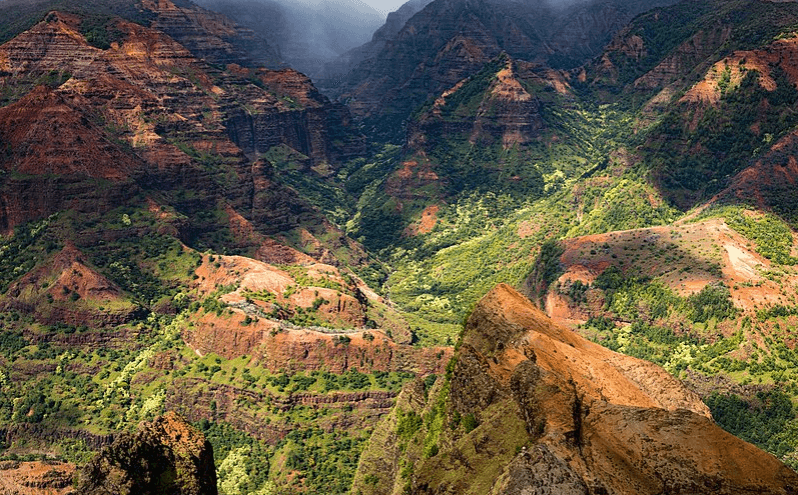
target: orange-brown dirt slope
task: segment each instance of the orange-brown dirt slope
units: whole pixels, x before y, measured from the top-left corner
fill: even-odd
[[[441,432],[436,449],[428,449],[416,459],[407,493],[555,494],[788,494],[798,488],[798,475],[770,455],[718,428],[698,397],[656,365],[612,352],[554,323],[525,297],[508,286],[500,284],[479,302],[467,323],[450,382],[444,424],[456,425]],[[440,409],[440,398],[430,395],[429,406],[415,405],[416,413],[423,416]],[[360,472],[354,486],[365,494],[381,492],[367,488],[366,473]],[[384,475],[373,474],[368,480],[377,488],[383,488]],[[365,452],[361,467],[368,464],[371,451]],[[413,458],[412,443],[407,443],[407,457]],[[473,427],[457,426],[457,418]],[[400,400],[402,407],[414,407],[412,403]]]
[[[229,359],[247,355],[262,366],[272,371],[323,370],[339,373],[351,369],[378,371],[412,370],[424,375],[442,372],[451,355],[451,347],[422,348],[411,345],[409,326],[399,313],[358,279],[343,276],[336,267],[319,263],[281,268],[245,257],[221,255],[206,259],[197,269],[197,292],[206,298],[222,287],[236,288],[218,298],[228,306],[222,311],[217,312],[200,309],[191,316],[191,324],[183,329],[182,335],[187,345],[200,355],[214,353]]]
[[[757,252],[757,245],[728,226],[722,218],[711,218],[695,223],[682,223],[665,227],[655,227],[591,235],[563,240],[564,250],[558,261],[564,273],[541,295],[539,288],[529,287],[530,295],[541,299],[547,314],[560,324],[571,325],[584,323],[591,317],[608,316],[604,292],[592,285],[597,277],[610,267],[618,267],[624,274],[648,278],[664,285],[683,297],[696,293],[710,284],[721,283],[728,287],[735,306],[746,312],[787,303],[795,296],[795,284],[798,280],[798,271],[791,266],[778,265]],[[569,294],[570,287],[577,281],[590,286],[585,293],[585,303],[575,302]],[[754,218],[762,217],[762,213],[746,210],[745,215]],[[769,273],[777,268],[783,277],[777,280]]]
[[[2,461],[0,465],[0,493],[18,495],[75,495],[72,480],[76,469],[74,464],[52,461],[33,461],[29,462],[11,461]]]

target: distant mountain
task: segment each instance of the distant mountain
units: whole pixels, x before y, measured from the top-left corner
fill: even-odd
[[[794,2],[709,1],[705,2],[682,2],[671,7],[654,10],[637,18],[609,44],[605,53],[587,66],[580,77],[594,97],[641,106],[636,128],[645,141],[640,146],[641,159],[653,170],[653,176],[664,196],[684,210],[707,200],[735,182],[739,193],[740,179],[734,177],[748,166],[769,167],[772,162],[785,162],[781,150],[791,147],[791,134],[798,120],[796,115],[798,72],[793,61],[797,51],[794,28],[798,20],[798,8]],[[793,219],[796,215],[779,203],[791,204],[784,191],[774,195],[765,194],[766,187],[758,197],[760,207],[775,208]],[[772,189],[782,188],[793,181],[789,180]]]
[[[79,14],[84,18],[81,28],[94,42],[108,44],[108,37],[99,31],[110,17],[118,16],[140,24],[162,30],[191,50],[194,55],[219,64],[236,63],[240,65],[276,68],[281,64],[276,50],[263,38],[248,29],[241,27],[222,15],[200,8],[189,0],[164,1],[142,0],[91,0],[86,2],[73,0],[5,0],[0,5],[0,14],[4,20],[0,22],[0,42],[7,41],[42,20],[47,13],[54,10]]]
[[[410,18],[427,6],[433,0],[410,0],[394,12],[389,13],[385,22],[374,34],[370,42],[351,49],[325,65],[319,84],[330,87],[330,91],[335,92],[341,82],[341,78],[361,62],[377,55],[385,48],[386,44],[393,41]]]
[[[637,13],[669,1],[642,4],[628,1],[580,3],[558,7],[544,1],[474,0],[436,0],[411,17],[398,33],[374,55],[355,66],[344,80],[338,92],[355,114],[365,119],[367,126],[381,136],[396,138],[402,123],[416,107],[481,69],[484,64],[503,52],[521,60],[544,63],[557,68],[569,68],[578,66],[601,52],[602,48],[621,27]]]
[[[268,40],[279,52],[282,63],[306,74],[315,79],[322,73],[325,64],[337,58],[347,51],[368,41],[374,32],[383,22],[383,15],[359,0],[334,1],[328,0],[297,2],[278,0],[198,0],[198,5],[224,14],[242,26],[246,27]]]

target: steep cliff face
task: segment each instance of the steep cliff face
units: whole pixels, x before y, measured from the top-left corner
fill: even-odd
[[[229,113],[226,125],[228,133],[245,153],[266,153],[273,148],[282,144],[309,158],[308,167],[324,163],[338,164],[365,152],[365,142],[362,137],[354,133],[341,133],[339,129],[351,126],[348,110],[339,103],[333,103],[319,92],[308,77],[291,69],[284,69],[279,71],[257,71],[251,75],[277,97],[266,101],[255,101],[256,113],[250,113],[249,109],[239,108],[234,112]]]
[[[787,219],[794,220],[797,207],[795,190],[798,177],[798,162],[796,162],[796,150],[798,150],[798,135],[793,131],[788,133],[776,142],[766,154],[732,178],[728,187],[714,198],[722,202],[726,200],[749,202],[753,201],[757,207],[775,212]]]
[[[375,55],[359,64],[349,75],[343,85],[343,96],[357,116],[362,117],[380,133],[395,133],[402,121],[417,107],[429,98],[437,96],[460,80],[477,72],[502,51],[517,59],[569,68],[577,66],[598,53],[614,33],[635,14],[646,7],[628,2],[615,2],[608,4],[581,4],[562,7],[555,7],[545,2],[528,2],[438,0],[429,4],[408,20],[402,29]]]
[[[184,2],[179,6],[168,0],[144,0],[140,3],[144,9],[153,13],[155,17],[149,27],[166,33],[187,48],[197,57],[213,63],[226,65],[232,63],[273,68],[279,67],[281,61],[277,50],[263,38],[250,29],[238,25],[224,15],[204,9],[190,2]]]
[[[224,70],[205,64],[167,34],[116,18],[107,24],[117,38],[106,50],[90,46],[81,32],[83,20],[78,15],[53,12],[33,28],[0,47],[0,78],[7,89],[21,81],[43,84],[28,94],[19,95],[20,101],[0,109],[1,137],[4,149],[0,165],[7,175],[0,198],[0,223],[5,233],[24,222],[70,208],[88,213],[108,211],[122,204],[140,204],[143,194],[155,195],[163,206],[170,204],[189,221],[178,230],[183,241],[192,244],[218,230],[234,231],[236,217],[244,220],[255,234],[237,238],[239,249],[253,253],[268,243],[264,236],[292,230],[305,222],[316,233],[336,231],[333,237],[344,244],[343,234],[325,221],[313,208],[280,182],[271,163],[258,157],[277,147],[306,158],[307,171],[320,177],[328,175],[343,161],[361,153],[365,142],[352,128],[347,110],[321,96],[307,78],[293,71],[256,71],[232,65]],[[189,14],[168,2],[149,7],[185,17]],[[224,31],[228,26],[218,19],[219,25],[192,18],[207,31]],[[228,213],[200,220],[197,211],[222,210]]]
[[[200,8],[192,1],[146,0],[106,0],[88,3],[75,0],[9,0],[0,7],[4,20],[0,29],[0,41],[5,41],[28,29],[42,19],[49,11],[56,10],[78,13],[88,19],[82,26],[84,34],[88,34],[95,46],[104,46],[114,39],[115,33],[106,30],[108,21],[116,16],[166,32],[192,51],[197,56],[219,64],[236,63],[249,66],[262,66],[274,68],[280,66],[280,58],[275,47],[253,31],[238,25],[219,13]]]
[[[564,80],[555,72],[533,64],[515,61],[507,57],[499,57],[473,77],[462,81],[446,92],[408,125],[406,165],[395,172],[386,184],[386,190],[392,196],[409,199],[417,195],[426,185],[424,176],[439,183],[442,196],[451,195],[496,181],[501,183],[496,189],[504,189],[528,179],[517,167],[529,145],[542,140],[548,128],[541,111],[544,104],[538,92],[555,91],[555,87],[565,88]],[[453,162],[472,162],[461,170]],[[520,156],[503,156],[509,149]],[[420,167],[409,167],[407,163],[418,163]],[[407,173],[415,168],[418,172]]]
[[[669,7],[656,8],[638,17],[616,35],[600,58],[586,66],[586,78],[599,88],[606,82],[623,87],[645,91],[683,88],[694,83],[701,74],[719,59],[736,50],[757,48],[772,41],[773,38],[794,24],[796,14],[794,6],[785,4],[747,1],[721,2],[680,3]]]
[[[213,495],[217,493],[216,476],[212,448],[201,433],[176,414],[168,413],[150,422],[141,424],[136,433],[122,435],[80,471],[77,492],[83,494],[100,494],[113,493],[123,495],[142,493],[157,493],[187,495]]]
[[[343,53],[368,41],[373,33],[383,23],[384,17],[373,8],[362,2],[349,0],[308,2],[292,2],[281,0],[198,0],[197,4],[223,14],[266,39],[279,53],[281,62],[310,76],[317,82],[323,71],[324,64],[334,59]]]
[[[384,24],[374,32],[371,41],[358,47],[353,48],[342,54],[336,59],[326,64],[324,71],[321,75],[322,85],[329,86],[328,91],[333,94],[337,94],[340,90],[339,86],[341,78],[345,76],[360,63],[368,59],[376,56],[385,48],[387,44],[393,41],[407,22],[416,14],[429,4],[433,0],[410,0],[402,5],[397,11],[389,13]]]
[[[620,494],[663,493],[792,493],[798,483],[798,475],[771,456],[728,434],[715,425],[706,406],[682,384],[655,365],[607,350],[555,325],[520,294],[506,286],[498,286],[474,308],[446,383],[431,391],[427,401],[420,392],[407,388],[393,413],[374,434],[384,445],[373,445],[363,454],[354,493],[482,493],[505,494],[538,493]],[[376,449],[393,449],[397,444],[403,453],[393,465],[377,467]]]
[[[457,202],[477,191],[501,194],[513,201],[528,200],[546,195],[547,183],[564,174],[571,174],[570,165],[542,165],[540,157],[567,142],[561,149],[564,155],[579,147],[579,141],[570,139],[573,127],[563,124],[563,116],[574,99],[569,82],[563,73],[539,64],[520,61],[501,53],[472,76],[459,81],[434,100],[430,100],[408,120],[406,139],[400,158],[386,177],[379,177],[375,194],[367,196],[371,207],[357,219],[366,246],[379,248],[385,236],[411,236],[432,230],[439,221],[433,213],[446,204]]]

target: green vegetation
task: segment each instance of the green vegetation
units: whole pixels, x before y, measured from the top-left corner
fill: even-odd
[[[47,256],[61,247],[59,242],[49,229],[50,225],[57,219],[57,214],[47,219],[30,223],[17,227],[12,235],[5,238],[0,237],[0,293],[4,293],[12,282],[26,273],[32,270],[38,260]]]
[[[469,78],[460,89],[445,99],[445,104],[442,109],[442,115],[445,120],[455,115],[468,117],[475,114],[487,91],[496,79],[496,74],[505,67],[508,61],[508,57],[504,53],[488,63],[477,73]],[[430,106],[424,106],[419,111],[418,116],[421,116]]]
[[[266,489],[269,485],[269,460],[272,454],[273,448],[261,441],[255,439],[251,436],[236,429],[227,423],[202,420],[196,425],[202,432],[213,447],[214,459],[217,468],[219,493],[226,495],[240,495],[256,493],[263,489],[266,494]]]
[[[360,452],[370,432],[369,427],[328,429],[331,423],[356,420],[361,414],[348,403],[322,403],[319,407],[295,405],[289,408],[275,406],[298,393],[326,394],[341,391],[397,391],[415,374],[404,372],[361,372],[353,369],[337,375],[326,371],[272,373],[244,358],[229,360],[210,354],[200,357],[185,345],[180,337],[181,330],[192,325],[188,310],[179,316],[153,315],[135,324],[140,334],[121,346],[103,345],[96,348],[78,348],[61,344],[31,343],[22,336],[21,328],[31,326],[31,322],[11,313],[2,314],[4,329],[0,350],[8,358],[0,368],[0,426],[22,423],[34,423],[45,429],[83,428],[93,434],[105,434],[120,430],[131,430],[141,421],[163,413],[169,396],[170,408],[183,412],[200,413],[209,419],[197,423],[213,444],[218,469],[220,494],[268,493],[272,490],[344,493],[351,482]],[[210,393],[221,385],[229,388],[235,398],[236,417],[256,418],[259,423],[289,433],[277,442],[266,431],[262,436],[245,433],[223,420],[225,412],[215,399],[198,406],[194,399]],[[91,450],[84,444],[64,441],[52,447],[65,459],[86,459]],[[48,374],[22,375],[15,370],[52,365],[54,371]],[[25,452],[25,444],[15,443],[4,447],[6,453]],[[165,358],[173,364],[166,371],[155,366]],[[108,332],[130,331],[130,327],[122,327]],[[98,374],[85,373],[85,369],[100,369]],[[299,477],[287,476],[289,472],[300,473]],[[258,394],[265,394],[258,400],[251,400]],[[90,334],[102,335],[91,329]]]
[[[794,406],[789,396],[781,390],[758,391],[754,397],[745,399],[733,394],[722,394],[715,391],[704,400],[710,408],[715,421],[727,431],[781,458],[795,450],[796,423]],[[787,463],[794,469],[798,468],[796,461],[788,458]]]
[[[559,283],[565,238],[671,224],[688,208],[723,189],[730,179],[798,125],[798,93],[785,73],[773,68],[774,89],[762,88],[763,75],[746,67],[741,81],[727,65],[716,74],[722,94],[716,106],[679,103],[680,87],[661,116],[640,105],[655,89],[622,90],[701,29],[744,24],[713,50],[715,60],[735,49],[759,46],[798,22],[794,6],[713,1],[681,4],[638,17],[629,32],[644,39],[643,60],[612,52],[619,83],[570,80],[575,92],[560,94],[538,69],[514,66],[520,87],[529,93],[529,136],[515,140],[494,129],[475,133],[475,122],[489,122],[506,110],[490,91],[509,59],[502,54],[447,96],[439,114],[432,114],[433,100],[414,111],[411,124],[419,139],[406,147],[373,142],[367,155],[342,163],[323,163],[282,144],[259,156],[272,164],[265,177],[296,203],[266,206],[286,209],[286,225],[263,226],[275,239],[352,269],[390,301],[369,303],[364,326],[402,325],[417,346],[453,344],[473,303],[498,282],[510,283],[541,298],[553,290],[592,316],[579,331],[609,348],[658,363],[677,376],[724,376],[747,392],[746,397],[720,392],[705,398],[722,426],[797,465],[798,425],[792,401],[798,394],[798,353],[785,344],[798,327],[796,301],[784,300],[743,313],[732,303],[730,287],[713,282],[691,295],[679,295],[662,277],[641,275],[638,249],[618,257],[590,284],[579,281]],[[220,298],[236,286],[220,284],[213,293],[200,292],[200,252],[253,254],[256,248],[231,229],[228,207],[238,208],[238,189],[251,188],[254,205],[257,186],[237,181],[244,159],[204,150],[190,131],[174,131],[156,117],[158,134],[189,158],[203,185],[163,191],[141,180],[141,194],[107,213],[86,214],[69,211],[15,228],[14,234],[0,238],[0,294],[6,294],[23,275],[48,265],[68,240],[80,250],[82,262],[121,289],[120,301],[99,303],[68,287],[57,303],[47,289],[51,281],[35,279],[29,287],[36,314],[0,313],[0,426],[26,425],[100,435],[127,429],[170,408],[191,412],[214,446],[221,494],[340,493],[347,492],[376,416],[330,394],[396,393],[415,376],[408,372],[369,372],[363,363],[338,374],[322,369],[301,371],[300,359],[274,366],[271,356],[239,356],[229,359],[186,346],[181,338],[202,326],[233,320],[234,309]],[[480,434],[501,411],[455,412],[448,399],[448,382],[425,382],[425,409],[397,408],[395,432],[404,449],[402,476],[407,483],[425,462],[453,462],[440,453],[464,436]],[[775,266],[762,276],[776,280],[795,262],[791,224],[798,216],[789,197],[782,197],[771,213],[758,214],[734,205],[711,209],[697,218],[720,217]],[[146,21],[148,17],[127,1],[77,3],[63,0],[58,7],[95,10],[79,26],[89,43],[103,50],[124,39],[113,14]],[[303,326],[325,326],[321,313],[329,302],[318,293],[309,308],[281,308],[274,292],[243,291],[244,300],[266,302],[266,316]],[[279,266],[297,281],[281,294],[286,298],[307,287],[319,287],[362,298],[354,280],[310,276],[304,266]],[[16,101],[35,85],[59,86],[73,77],[66,71],[50,71],[0,86],[0,107]],[[97,318],[84,324],[52,323],[52,309],[88,310]],[[84,460],[90,451],[85,442],[61,440],[53,447],[63,459]],[[722,276],[719,262],[708,255],[679,266]],[[97,117],[110,139],[132,153],[123,130]],[[335,351],[351,350],[356,337],[340,334],[327,344]],[[517,446],[510,431],[490,431],[511,456]],[[258,332],[259,315],[248,314],[232,331]],[[21,6],[18,18],[29,24],[45,16],[37,7]],[[173,69],[201,89],[205,83],[193,69]],[[686,256],[662,246],[662,266]],[[9,456],[35,449],[18,443],[4,447]],[[361,247],[327,225],[315,211],[360,242]],[[11,22],[0,38],[14,35],[24,24]],[[335,143],[350,137],[333,127],[329,135]],[[453,466],[445,475],[463,478],[463,466]],[[240,84],[267,87],[250,74]],[[222,191],[211,199],[201,186]],[[282,102],[293,110],[301,107],[283,96]],[[685,84],[704,75],[695,70]],[[131,309],[124,317],[111,310]]]
[[[704,215],[723,217],[728,225],[742,235],[756,244],[756,252],[776,263],[783,265],[795,265],[798,261],[791,253],[793,245],[793,234],[789,226],[781,219],[770,213],[760,214],[738,207],[725,207],[711,210]]]
[[[738,87],[725,91],[717,107],[709,106],[699,116],[697,125],[692,125],[687,119],[695,118],[685,108],[678,106],[662,119],[661,123],[651,132],[660,139],[679,140],[689,152],[677,153],[675,147],[650,146],[647,151],[647,159],[655,165],[656,173],[672,198],[682,206],[691,206],[699,199],[708,197],[724,188],[732,176],[750,164],[752,159],[767,142],[763,140],[763,136],[777,139],[798,124],[798,114],[792,110],[798,99],[798,92],[780,69],[774,69],[772,76],[778,86],[771,92],[761,86],[759,73],[754,69],[747,71]]]
[[[134,299],[144,305],[149,306],[163,299],[171,299],[183,290],[183,286],[192,279],[193,271],[200,259],[197,253],[185,253],[182,244],[172,236],[152,232],[155,222],[152,214],[148,211],[123,209],[113,211],[88,223],[87,232],[115,232],[114,240],[84,247],[92,262],[100,271],[126,291],[133,295]],[[140,235],[143,230],[147,235]]]
[[[118,42],[122,40],[124,34],[115,27],[114,17],[108,15],[97,14],[93,15],[87,15],[83,17],[80,25],[79,30],[89,44],[99,49],[106,50],[110,48],[112,43]]]

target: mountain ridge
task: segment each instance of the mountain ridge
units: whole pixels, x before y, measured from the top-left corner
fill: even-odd
[[[402,458],[385,472],[385,466],[375,469],[379,455],[375,450],[365,452],[352,491],[366,493],[389,493],[401,486],[408,493],[530,493],[645,493],[686,490],[695,493],[790,493],[798,476],[771,456],[725,433],[713,424],[707,407],[678,381],[652,364],[616,354],[552,324],[525,297],[502,284],[491,291],[477,305],[468,320],[457,354],[444,385],[431,389],[428,401],[422,397],[399,399],[396,415],[384,420],[377,433],[387,444],[371,448],[393,450],[397,444]],[[631,437],[648,439],[641,443],[627,442]],[[407,416],[420,418],[410,426]],[[679,458],[678,467],[667,460]],[[684,464],[685,457],[696,460]],[[494,463],[483,462],[489,456]]]

